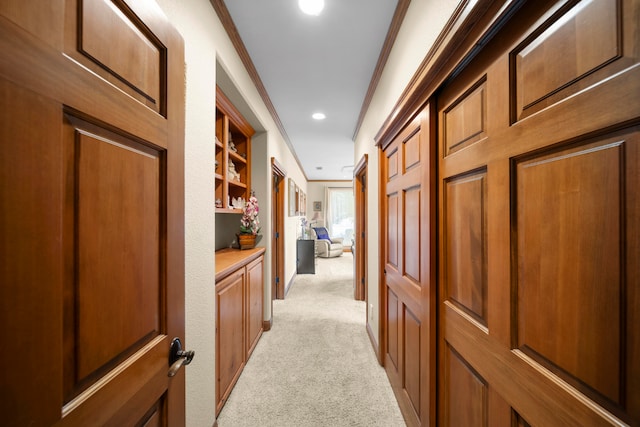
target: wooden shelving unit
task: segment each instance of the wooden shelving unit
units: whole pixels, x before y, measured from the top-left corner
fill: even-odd
[[[221,202],[216,208],[216,213],[242,213],[242,209],[234,209],[232,205],[232,199],[241,197],[246,201],[250,197],[251,187],[251,138],[255,131],[218,87],[216,87],[216,139],[215,144],[216,148],[215,189],[215,199]],[[232,162],[237,175],[233,177],[230,168]]]

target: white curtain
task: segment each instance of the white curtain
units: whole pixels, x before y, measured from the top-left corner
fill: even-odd
[[[353,188],[348,188],[326,187],[325,196],[325,224],[331,237],[342,237],[344,245],[349,246],[352,244],[352,240],[354,236],[354,224],[355,220],[354,209],[354,201]]]

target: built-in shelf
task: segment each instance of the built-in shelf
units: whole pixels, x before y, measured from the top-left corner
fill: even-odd
[[[242,209],[234,209],[231,202],[235,198],[249,199],[251,188],[251,140],[254,130],[231,103],[218,86],[216,92],[216,136],[215,145],[216,149],[215,190],[215,199],[220,201],[215,213],[242,213]],[[230,170],[232,163],[236,173],[235,177]]]

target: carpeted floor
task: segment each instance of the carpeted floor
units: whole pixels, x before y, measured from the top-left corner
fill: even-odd
[[[298,275],[285,300],[275,300],[273,308],[273,328],[262,336],[217,421],[219,427],[358,426],[382,426],[386,427],[405,426],[403,419],[383,368],[378,363],[365,329],[366,304],[353,300],[353,257],[349,252],[340,257],[327,259],[318,257],[315,275]]]

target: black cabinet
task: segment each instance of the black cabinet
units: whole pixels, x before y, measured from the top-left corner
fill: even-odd
[[[315,274],[315,240],[297,240],[297,274]]]

